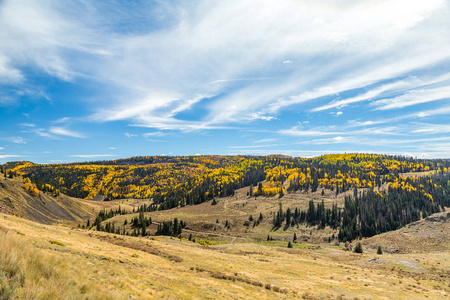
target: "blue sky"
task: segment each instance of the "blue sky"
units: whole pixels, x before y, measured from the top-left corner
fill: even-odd
[[[443,0],[415,1],[392,0],[354,1],[81,1],[7,1],[0,1],[0,163],[16,160],[50,163],[112,159],[142,155],[242,154],[263,155],[276,153],[307,157],[330,153],[353,152],[399,154],[427,158],[450,157],[450,16],[450,3]]]

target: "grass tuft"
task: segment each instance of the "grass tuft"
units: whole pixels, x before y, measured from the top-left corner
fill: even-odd
[[[62,243],[57,241],[51,240],[48,241],[52,244],[58,245],[61,246],[65,247],[64,246],[66,245]]]

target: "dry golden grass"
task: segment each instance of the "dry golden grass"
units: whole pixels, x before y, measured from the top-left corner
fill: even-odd
[[[68,259],[56,254],[47,253],[19,239],[16,233],[3,229],[0,233],[0,299],[115,299],[117,295],[106,290],[100,291],[87,280],[79,270],[73,268],[76,264],[71,257]]]
[[[184,240],[166,237],[146,238],[136,238],[58,226],[44,225],[0,214],[1,225],[10,232],[1,234],[1,242],[7,236],[8,246],[1,246],[1,266],[8,266],[13,257],[21,263],[15,264],[16,274],[24,274],[26,285],[9,278],[5,285],[6,289],[14,290],[15,299],[27,299],[25,291],[37,293],[27,298],[93,299],[97,298],[158,299],[271,299],[281,298],[294,299],[352,299],[356,297],[360,299],[444,299],[449,297],[449,284],[448,275],[450,271],[448,252],[441,252],[376,255],[374,251],[360,255],[346,252],[336,247],[324,245],[318,248],[306,248],[294,243],[294,249],[250,243],[239,243],[204,246]]]

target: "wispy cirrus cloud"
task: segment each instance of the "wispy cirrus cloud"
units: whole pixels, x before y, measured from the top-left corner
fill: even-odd
[[[138,137],[138,135],[126,132],[125,135],[125,136],[129,138]]]
[[[103,107],[101,102],[93,107],[97,111],[90,119],[103,122],[108,121],[127,120],[140,126],[176,130],[221,129],[226,123],[246,122],[259,119],[274,120],[274,115],[292,105],[393,79],[450,59],[447,15],[448,7],[444,0],[433,0],[426,3],[397,0],[365,3],[324,3],[304,1],[283,1],[274,6],[270,1],[227,1],[212,5],[202,1],[192,4],[167,5],[158,7],[161,16],[170,16],[170,23],[154,21],[157,25],[148,30],[138,24],[156,12],[144,5],[137,11],[109,9],[103,5],[75,2],[65,6],[56,1],[50,1],[45,5],[32,1],[24,3],[5,1],[2,5],[0,42],[0,52],[3,56],[1,66],[19,79],[19,66],[28,65],[35,66],[50,75],[69,82],[77,78],[89,78],[110,89],[108,108]],[[363,101],[388,89],[387,84],[359,96],[337,101],[332,104],[319,106],[315,111]],[[180,118],[180,113],[199,106],[207,110],[190,120]],[[120,32],[113,21],[127,20],[132,27],[129,31]],[[433,30],[434,36],[426,35]]]
[[[59,136],[63,136],[77,138],[85,138],[86,136],[78,132],[71,130],[68,129],[64,127],[59,127],[53,126],[55,127],[50,127],[48,131],[51,133]]]
[[[439,136],[436,125],[446,125],[450,95],[450,18],[450,2],[443,0],[415,1],[399,0],[322,2],[318,1],[270,1],[262,0],[209,2],[203,1],[170,3],[152,2],[129,3],[118,1],[112,3],[77,1],[66,3],[54,0],[43,2],[29,0],[19,1],[0,1],[0,105],[19,106],[19,101],[46,99],[48,103],[67,105],[67,109],[57,112],[53,122],[44,125],[34,116],[28,120],[27,132],[56,143],[68,137],[80,139],[79,143],[91,141],[88,135],[72,129],[80,122],[111,123],[122,128],[109,135],[130,131],[127,136],[149,139],[167,134],[167,140],[175,140],[181,136],[168,131],[179,131],[202,135],[211,130],[248,130],[248,141],[267,140],[249,145],[265,149],[248,148],[249,152],[269,149],[290,150],[268,145],[288,145],[287,140],[293,137],[299,142],[308,141],[313,145],[330,145],[329,151],[370,150],[366,136],[382,141],[406,140],[427,134]],[[77,90],[75,98],[48,84],[55,79]],[[191,153],[204,153],[203,149],[191,147]],[[398,146],[391,142],[393,151],[399,153]],[[161,146],[158,153],[172,151]],[[103,129],[110,126],[93,126],[93,130]],[[358,139],[364,142],[365,148],[358,147]],[[6,136],[23,135],[15,131]],[[24,135],[23,141],[34,140]],[[140,138],[129,140],[137,144]],[[408,153],[428,153],[421,150]]]
[[[410,91],[404,94],[394,98],[377,100],[370,105],[377,107],[374,109],[381,110],[396,109],[403,108],[409,106],[421,104],[441,100],[450,100],[450,86],[441,87],[429,89],[423,89]]]
[[[13,143],[18,144],[25,144],[28,142],[25,139],[19,136],[17,137],[10,137],[5,139]]]
[[[334,101],[326,105],[314,108],[313,111],[320,111],[329,109],[342,107],[351,104],[372,99],[388,91],[393,91],[404,88],[410,87],[414,86],[410,82],[402,80],[403,81],[398,81],[393,83],[382,85],[357,96],[345,99],[339,100]]]
[[[32,123],[22,123],[18,125],[26,127],[33,127],[31,128],[36,127],[36,125]]]
[[[0,159],[8,159],[12,158],[27,157],[25,156],[20,155],[4,154],[0,154]]]
[[[273,142],[277,140],[278,139],[272,138],[268,139],[262,139],[253,141],[253,143],[262,143]]]
[[[78,154],[74,155],[69,155],[69,157],[73,157],[87,159],[100,158],[104,158],[115,157],[115,155],[113,154]]]

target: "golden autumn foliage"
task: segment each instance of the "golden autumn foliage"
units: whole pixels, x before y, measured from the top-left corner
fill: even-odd
[[[24,187],[32,196],[37,197],[38,197],[40,192],[39,191],[37,188],[37,187],[30,183],[28,177],[24,183]]]
[[[221,156],[217,155],[176,157],[160,156],[146,156],[115,160],[84,163],[41,165],[25,162],[10,163],[8,167],[22,176],[38,180],[40,189],[50,191],[58,189],[63,193],[86,199],[101,197],[108,199],[127,198],[151,198],[157,196],[162,201],[167,198],[176,197],[190,203],[192,197],[201,197],[207,199],[217,196],[230,195],[237,188],[259,182],[266,179],[262,189],[255,188],[256,195],[274,195],[280,192],[282,187],[288,190],[307,189],[317,190],[317,188],[345,191],[354,187],[367,188],[378,186],[383,182],[390,182],[395,188],[397,184],[404,189],[414,190],[408,183],[395,182],[396,175],[403,172],[418,172],[434,170],[447,170],[448,161],[419,160],[406,157],[367,154],[332,154],[307,159],[278,156],[253,157],[249,156]]]

